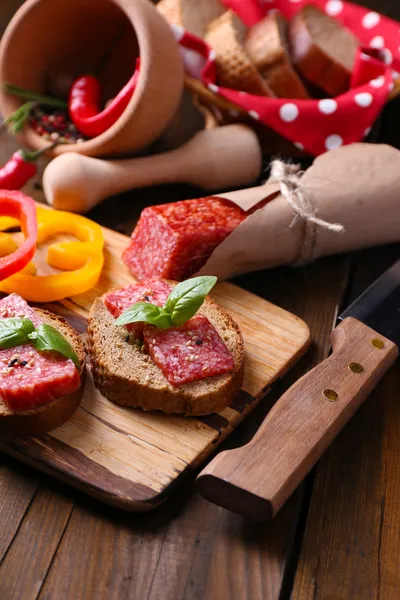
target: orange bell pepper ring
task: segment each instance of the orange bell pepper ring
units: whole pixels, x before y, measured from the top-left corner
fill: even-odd
[[[63,271],[44,275],[36,275],[34,266],[31,262],[24,271],[16,274],[0,282],[0,291],[8,293],[17,293],[29,302],[50,302],[87,292],[96,285],[101,274],[104,262],[103,250],[104,240],[101,226],[82,216],[62,211],[50,210],[38,207],[37,211],[38,227],[38,246],[56,235],[68,234],[75,237],[78,241],[61,241],[49,245],[47,251],[47,262],[50,267]],[[2,250],[2,243],[6,245],[0,236],[0,257]],[[5,225],[0,221],[0,229]]]

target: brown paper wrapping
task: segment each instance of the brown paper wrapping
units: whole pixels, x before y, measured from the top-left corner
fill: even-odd
[[[391,146],[357,143],[340,148],[319,156],[302,177],[301,182],[312,194],[318,217],[328,222],[342,224],[346,230],[341,234],[318,227],[315,241],[314,258],[393,242],[400,241],[400,152]],[[230,200],[245,210],[249,210],[262,200],[269,197],[268,202],[254,212],[222,243],[218,246],[200,272],[226,278],[252,271],[287,264],[294,264],[299,258],[304,240],[304,222],[299,220],[292,226],[294,214],[286,199],[277,192],[280,184],[268,182],[260,187],[219,195]]]

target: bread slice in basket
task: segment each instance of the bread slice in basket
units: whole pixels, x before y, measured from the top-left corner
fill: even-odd
[[[294,98],[305,99],[310,97],[301,79],[294,69],[290,56],[288,46],[288,22],[281,13],[277,12],[269,15],[252,27],[246,36],[245,47],[247,53],[275,95],[282,98]]]
[[[222,14],[226,10],[222,3],[218,0],[161,0],[157,5],[157,9],[166,19],[170,23],[183,28],[187,31],[203,38],[206,32],[208,25]]]
[[[335,19],[326,14],[316,6],[310,4],[303,7],[293,18],[289,27],[289,39],[293,62],[303,76],[309,81],[330,95],[334,96],[343,93],[349,89],[357,49],[359,45],[359,41],[350,30],[343,26]]]
[[[262,78],[255,65],[249,57],[245,49],[245,41],[247,32],[247,28],[232,10],[228,10],[210,25],[205,36],[206,41],[216,53],[216,60],[218,71],[218,82],[222,86],[244,91],[251,94],[266,96],[274,96],[266,81]]]

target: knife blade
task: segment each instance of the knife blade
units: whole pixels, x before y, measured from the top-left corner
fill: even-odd
[[[274,517],[348,421],[376,386],[398,357],[400,341],[400,259],[366,290],[363,294],[340,315],[338,324],[331,336],[332,354],[291,386],[272,408],[251,441],[243,447],[221,452],[203,470],[197,478],[197,487],[203,496],[213,502],[249,518],[265,521]]]

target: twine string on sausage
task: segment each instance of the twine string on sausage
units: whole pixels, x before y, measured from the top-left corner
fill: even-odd
[[[316,251],[318,234],[320,229],[322,229],[336,233],[343,234],[345,230],[343,225],[336,223],[331,223],[317,217],[317,208],[312,193],[302,184],[301,180],[302,172],[299,165],[285,163],[279,160],[274,160],[271,164],[271,179],[279,183],[281,193],[290,206],[294,214],[294,217],[290,227],[293,227],[300,219],[303,223],[303,239],[299,249],[299,254],[295,261],[296,266],[310,262],[316,258]]]

